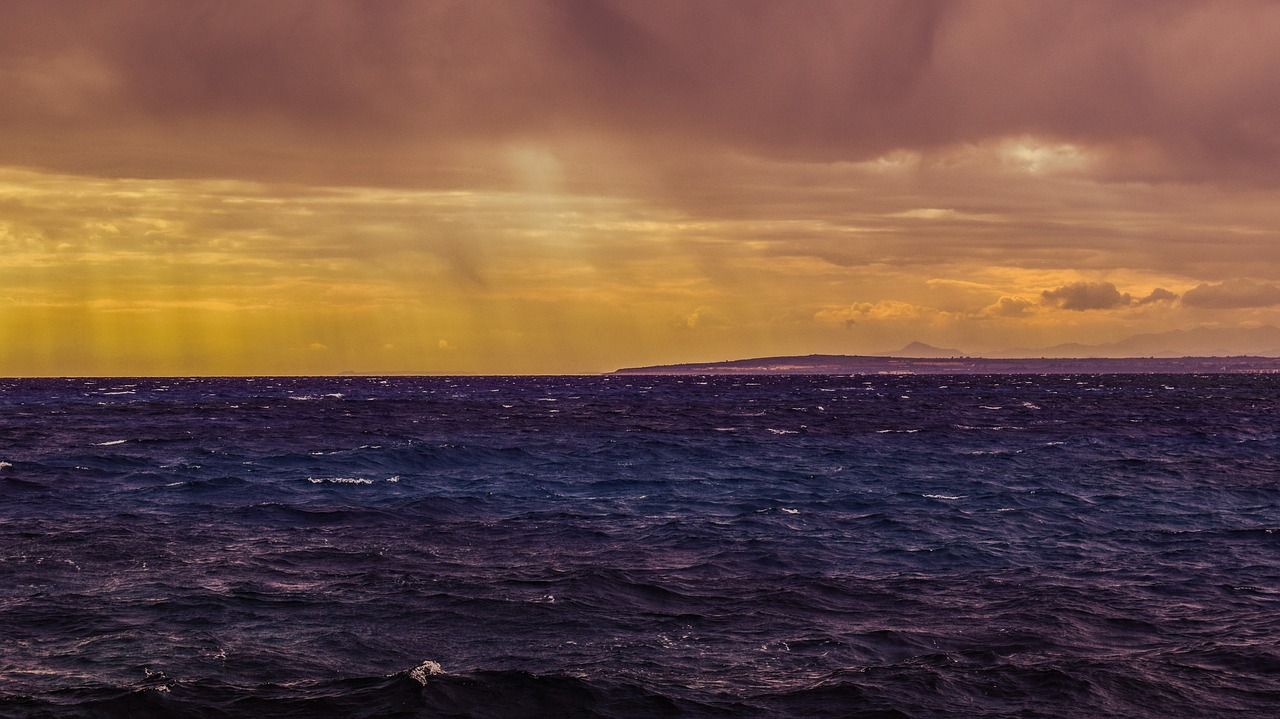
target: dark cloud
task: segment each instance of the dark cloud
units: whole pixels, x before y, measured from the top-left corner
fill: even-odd
[[[1134,299],[1127,293],[1120,293],[1114,284],[1107,282],[1087,282],[1081,281],[1062,286],[1056,289],[1041,292],[1044,303],[1063,309],[1077,311],[1110,309],[1131,304]]]
[[[566,142],[586,136],[679,152],[729,152],[791,160],[860,160],[902,148],[922,150],[1023,134],[1109,149],[1103,173],[1149,179],[1201,177],[1259,182],[1280,181],[1280,89],[1269,70],[1280,64],[1280,6],[1263,2],[982,2],[905,0],[870,3],[735,0],[622,2],[469,0],[356,2],[283,0],[267,3],[141,0],[62,2],[15,0],[0,7],[0,163],[112,174],[249,176],[281,179],[428,184],[486,180],[471,151],[495,142]]]
[[[1272,284],[1259,283],[1246,279],[1233,279],[1217,284],[1201,284],[1185,292],[1180,300],[1184,306],[1208,309],[1220,309],[1266,307],[1280,304],[1280,288]]]
[[[1178,299],[1177,294],[1163,288],[1157,288],[1145,297],[1136,300],[1136,304],[1143,305],[1162,303],[1167,304],[1171,303]]]

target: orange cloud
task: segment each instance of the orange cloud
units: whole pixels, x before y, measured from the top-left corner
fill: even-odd
[[[1047,304],[1063,309],[1081,311],[1087,310],[1110,309],[1127,305],[1134,301],[1128,293],[1120,293],[1114,284],[1107,282],[1082,282],[1068,284],[1055,289],[1042,292],[1043,301]]]

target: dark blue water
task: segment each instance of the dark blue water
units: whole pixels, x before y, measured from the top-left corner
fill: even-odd
[[[1269,375],[1216,376],[379,378],[2,381],[0,393],[0,717],[1236,717],[1280,716],[1280,381]]]

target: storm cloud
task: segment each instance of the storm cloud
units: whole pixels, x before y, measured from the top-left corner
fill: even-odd
[[[1263,183],[1280,181],[1280,86],[1268,79],[1280,60],[1280,6],[1261,2],[833,2],[780,3],[754,0],[620,2],[553,0],[512,3],[489,0],[356,3],[331,0],[284,0],[268,3],[139,0],[57,3],[20,0],[0,5],[0,162],[75,171],[418,184],[458,180],[469,172],[448,163],[479,143],[533,141],[555,144],[590,135],[604,142],[651,148],[656,143],[694,153],[732,152],[791,161],[861,161],[903,148],[923,151],[1026,135],[1105,150],[1098,173],[1147,179],[1228,177]]]

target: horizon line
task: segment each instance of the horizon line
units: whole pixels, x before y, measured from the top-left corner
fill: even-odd
[[[681,362],[621,367],[610,370],[586,372],[506,372],[344,371],[333,373],[239,373],[147,374],[54,374],[2,375],[0,380],[107,379],[242,379],[291,378],[295,379],[318,378],[382,378],[393,377],[426,378],[523,377],[593,377],[620,374],[645,374],[642,370],[687,367],[709,367],[728,364],[802,358],[820,358],[876,360],[929,363],[944,362],[981,361],[1001,363],[1012,362],[1076,363],[1083,362],[1171,362],[1201,360],[1280,360],[1280,356],[1243,354],[1233,355],[1128,356],[1052,357],[992,357],[977,355],[962,355],[927,357],[915,357],[877,354],[873,355],[811,353],[799,355],[773,355],[720,360]],[[775,370],[762,370],[760,374],[862,374],[858,372],[815,372],[793,373]]]

